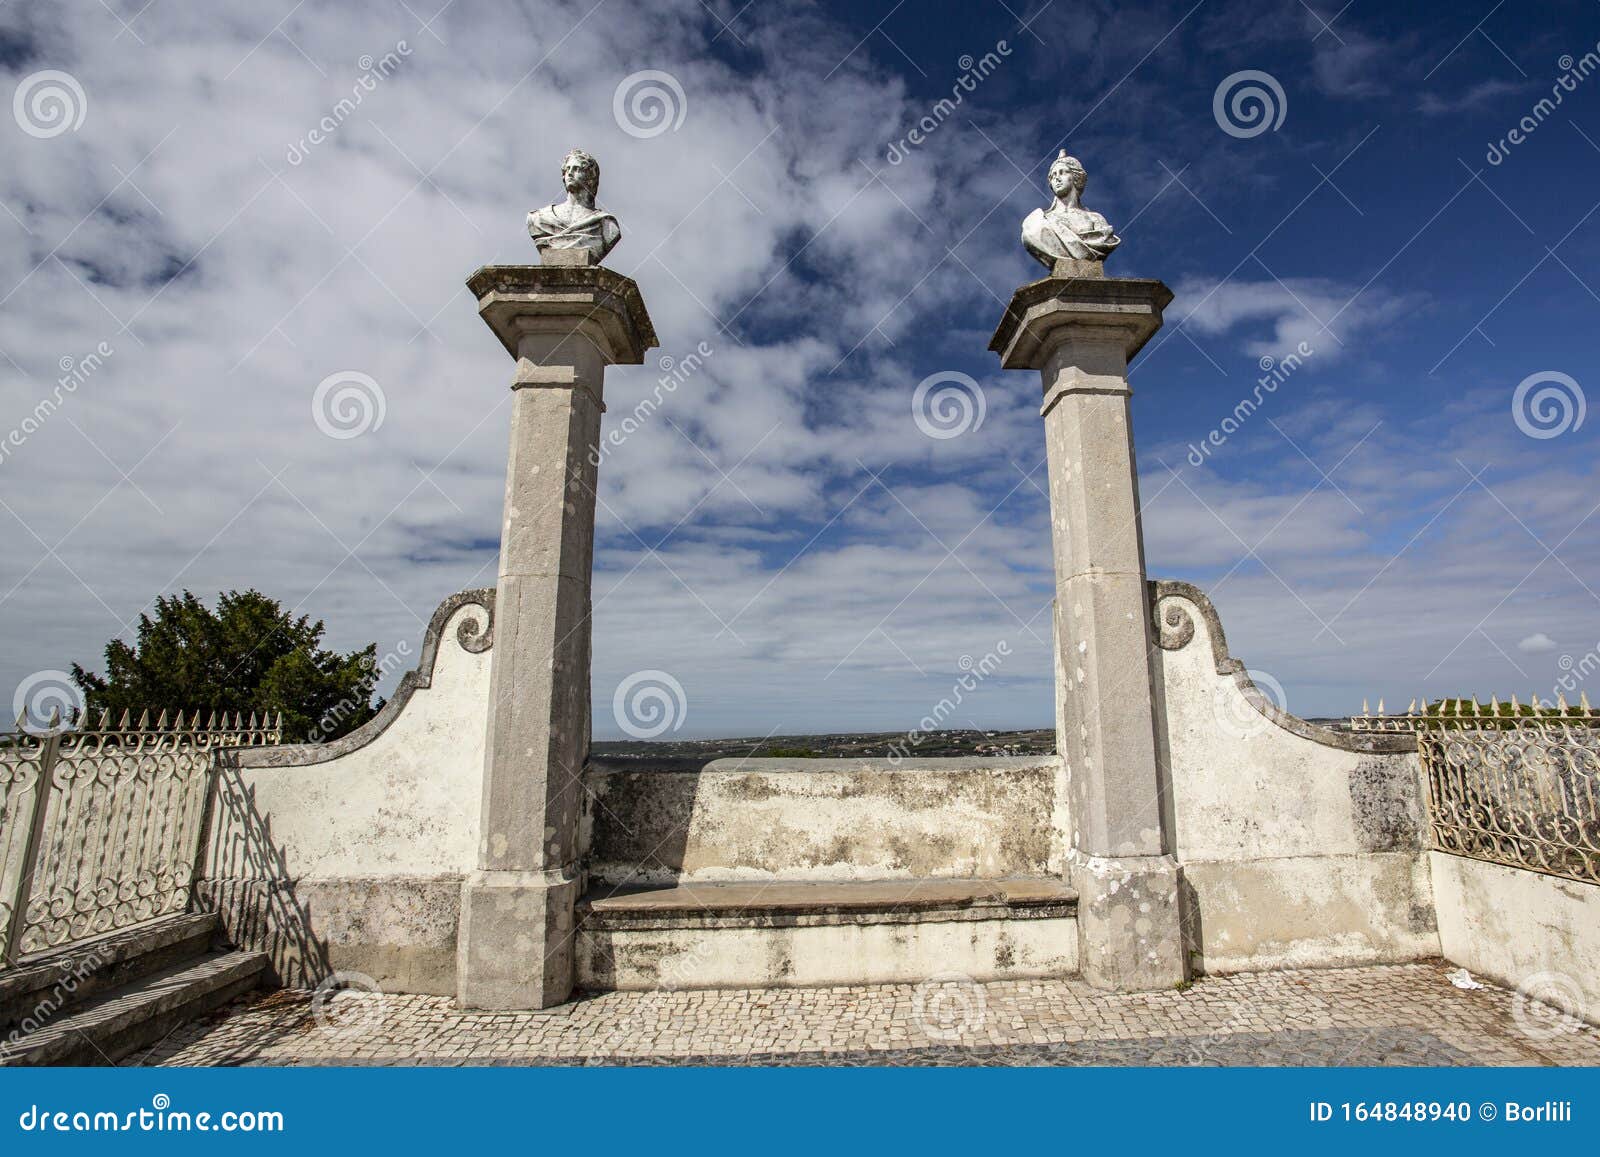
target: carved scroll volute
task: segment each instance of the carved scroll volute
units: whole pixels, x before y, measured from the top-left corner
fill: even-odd
[[[1155,626],[1158,645],[1164,650],[1175,651],[1183,648],[1194,638],[1196,628],[1193,617],[1179,600],[1169,600],[1164,607],[1158,606]]]

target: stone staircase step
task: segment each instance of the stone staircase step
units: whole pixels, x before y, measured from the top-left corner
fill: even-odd
[[[180,1024],[197,1018],[260,984],[269,962],[265,953],[221,951],[171,966],[108,993],[71,1011],[61,1011],[34,1031],[11,1041],[9,1033],[0,1040],[0,1065],[110,1065],[134,1050],[158,1041]]]
[[[17,1025],[46,1011],[53,1014],[153,973],[207,952],[217,935],[220,921],[215,912],[167,916],[64,947],[22,957],[15,968],[0,971],[0,1041]]]

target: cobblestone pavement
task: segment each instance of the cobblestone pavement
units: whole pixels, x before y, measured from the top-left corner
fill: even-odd
[[[1185,991],[1108,995],[1076,979],[977,983],[964,980],[849,988],[611,993],[585,996],[554,1010],[517,1013],[462,1012],[449,998],[374,994],[353,988],[322,995],[285,991],[243,999],[125,1062],[178,1065],[609,1064],[1270,1065],[1600,1065],[1600,1031],[1490,984],[1468,991],[1451,986],[1442,962],[1203,978]]]

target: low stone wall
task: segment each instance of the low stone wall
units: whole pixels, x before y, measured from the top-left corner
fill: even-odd
[[[1600,886],[1565,878],[1435,851],[1430,854],[1442,949],[1446,959],[1593,1023],[1600,1024]]]
[[[1166,819],[1183,875],[1183,920],[1192,969],[1208,972],[1403,961],[1439,954],[1439,942],[1423,842],[1423,783],[1413,735],[1340,733],[1316,726],[1282,711],[1257,688],[1240,662],[1228,656],[1220,622],[1208,599],[1188,583],[1152,583],[1159,642],[1157,672],[1158,710],[1166,722],[1162,756],[1167,768]]]
[[[199,906],[218,911],[233,942],[270,953],[280,983],[310,987],[333,971],[360,971],[391,991],[451,995],[455,992],[456,936],[462,877],[476,866],[488,694],[493,590],[460,593],[440,605],[428,626],[418,668],[408,673],[377,718],[331,744],[248,749],[224,754],[212,816],[205,871],[198,890]]]
[[[1050,757],[924,759],[895,765],[887,761],[840,759],[721,759],[697,769],[632,769],[592,760],[588,774],[583,836],[591,885],[665,885],[683,882],[751,880],[830,881],[901,879],[1040,877],[1049,874],[1053,845],[1053,803],[1060,760]]]

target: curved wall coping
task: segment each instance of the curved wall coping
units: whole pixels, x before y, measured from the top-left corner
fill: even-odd
[[[427,625],[417,667],[404,674],[394,692],[372,719],[345,735],[331,742],[245,748],[219,749],[219,755],[230,767],[255,768],[306,766],[329,762],[358,750],[376,740],[399,718],[415,691],[431,686],[441,638],[450,619],[461,609],[472,604],[483,608],[487,617],[482,627],[473,619],[465,619],[458,627],[455,638],[463,650],[477,655],[493,646],[494,588],[474,588],[454,594],[439,604]]]
[[[1170,598],[1183,599],[1192,605],[1206,624],[1217,674],[1232,677],[1247,701],[1271,722],[1293,734],[1331,748],[1366,753],[1403,753],[1417,751],[1417,736],[1413,733],[1383,733],[1341,732],[1315,724],[1283,710],[1256,686],[1243,662],[1229,656],[1223,627],[1218,613],[1206,594],[1193,584],[1174,580],[1158,580],[1149,583],[1156,636],[1160,649],[1174,651],[1184,648],[1195,637],[1195,622],[1181,608],[1169,604],[1164,614],[1160,609],[1162,600]]]

